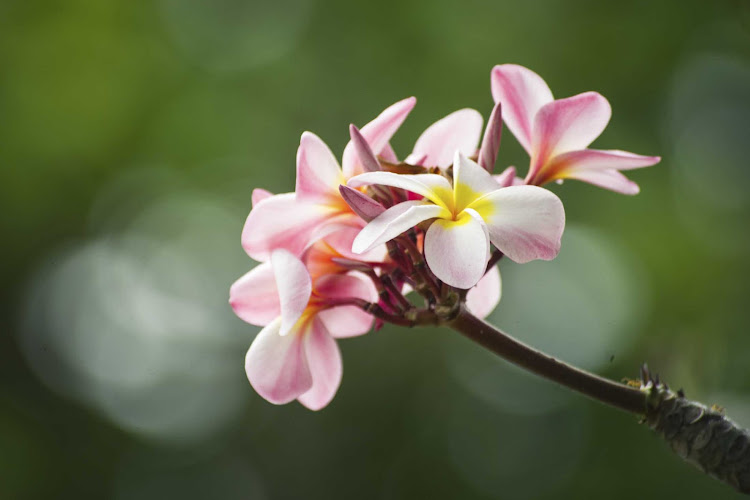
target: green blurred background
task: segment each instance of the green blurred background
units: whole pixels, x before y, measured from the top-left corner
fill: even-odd
[[[594,146],[664,156],[661,165],[630,174],[643,189],[634,199],[573,182],[553,188],[564,200],[569,221],[560,256],[554,263],[502,264],[505,298],[490,320],[539,348],[612,378],[635,377],[642,361],[690,396],[725,406],[735,420],[750,426],[750,261],[750,49],[750,1],[529,1],[159,0],[1,0],[0,5],[0,228],[2,239],[0,322],[0,499],[155,499],[589,499],[736,498],[731,490],[684,465],[633,418],[521,373],[450,331],[391,329],[342,342],[346,377],[332,405],[315,414],[296,404],[274,407],[252,392],[243,372],[243,356],[257,330],[235,318],[227,304],[229,284],[253,265],[240,248],[239,237],[254,186],[281,192],[293,190],[295,153],[301,131],[314,130],[340,155],[347,140],[348,123],[363,125],[389,104],[414,94],[419,102],[393,143],[403,157],[426,125],[463,106],[490,112],[489,71],[495,63],[516,62],[541,73],[558,97],[597,89],[613,103],[613,120]],[[497,167],[527,164],[520,145],[506,132]]]

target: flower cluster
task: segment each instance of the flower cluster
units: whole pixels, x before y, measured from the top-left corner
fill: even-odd
[[[328,405],[341,382],[342,362],[336,339],[364,334],[386,322],[409,326],[449,322],[463,306],[481,318],[489,314],[501,298],[501,280],[496,264],[503,255],[520,264],[536,259],[551,260],[558,254],[565,223],[563,204],[555,194],[541,186],[552,181],[576,179],[624,194],[637,194],[638,186],[619,171],[657,164],[659,158],[612,150],[587,149],[608,123],[612,111],[605,97],[591,91],[557,101],[539,75],[521,66],[506,64],[492,69],[491,86],[495,104],[482,136],[483,119],[477,111],[465,108],[448,115],[425,129],[404,161],[400,161],[389,143],[417,101],[412,97],[393,104],[360,130],[352,124],[341,164],[320,137],[305,131],[297,153],[295,192],[274,195],[258,188],[253,193],[253,206],[242,233],[242,245],[251,258],[262,262],[230,287],[230,304],[241,319],[263,327],[246,354],[246,374],[259,395],[276,405],[296,400],[314,411]],[[531,156],[527,177],[517,177],[513,166],[493,176],[503,121]],[[422,296],[422,303],[406,297],[411,290]]]

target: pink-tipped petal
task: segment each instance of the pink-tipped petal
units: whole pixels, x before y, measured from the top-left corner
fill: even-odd
[[[338,186],[344,182],[343,174],[334,155],[325,143],[316,135],[310,132],[303,132],[297,154],[297,162],[296,185],[295,193],[298,200],[324,202],[338,197]]]
[[[502,286],[500,273],[497,266],[493,266],[468,293],[466,299],[466,305],[470,312],[476,316],[481,318],[485,318],[493,311],[500,301],[502,292]]]
[[[310,276],[304,264],[296,257],[286,250],[275,250],[270,257],[278,290],[282,322],[280,329],[280,335],[285,335],[290,332],[306,309],[312,292],[312,285]]]
[[[482,131],[483,118],[480,113],[475,110],[466,108],[452,113],[434,123],[424,131],[416,141],[411,157],[425,157],[420,164],[430,166],[447,167],[451,165],[456,151],[460,151],[468,156],[475,154]]]
[[[340,300],[350,298],[357,298],[372,302],[378,302],[378,294],[371,282],[356,275],[327,275],[317,280],[315,286],[316,292],[324,299]],[[370,330],[374,318],[356,306],[338,306],[320,312],[318,316],[322,319],[331,335],[336,338],[346,338],[365,334]]]
[[[306,392],[298,397],[299,402],[309,409],[315,411],[319,410],[328,405],[335,395],[341,382],[342,376],[342,362],[340,352],[335,340],[331,337],[324,324],[317,317],[312,320],[311,328],[304,337],[304,350],[312,377],[312,387]]]
[[[502,114],[506,124],[515,137],[528,153],[532,155],[532,141],[534,118],[538,111],[546,104],[553,101],[553,96],[548,86],[538,74],[524,67],[513,64],[505,64],[494,67],[491,74],[491,89],[494,100],[503,104]]]
[[[556,100],[542,107],[535,117],[532,142],[533,154],[535,163],[531,168],[538,169],[553,156],[559,154],[571,151],[584,149],[603,132],[611,117],[611,108],[609,103],[602,95],[595,92],[586,92],[568,98]]]
[[[509,166],[501,173],[492,177],[496,183],[502,187],[507,187],[513,185],[516,178],[516,168],[513,166]]]
[[[488,120],[478,156],[478,164],[491,174],[494,170],[496,160],[500,145],[502,129],[502,125],[501,102],[498,101],[494,107]]]
[[[375,184],[384,185],[398,188],[418,194],[437,204],[444,205],[447,197],[450,197],[453,189],[450,183],[445,177],[435,174],[418,174],[414,175],[398,174],[390,172],[372,172],[359,175],[349,180],[347,184],[351,187],[358,187]]]
[[[565,178],[576,179],[606,189],[623,194],[630,195],[637,195],[640,191],[638,184],[632,181],[616,170],[582,170],[569,172]]]
[[[269,261],[258,265],[239,279],[231,286],[229,303],[238,317],[249,323],[260,326],[265,326],[281,315],[279,295],[273,270]]]
[[[365,172],[381,171],[381,167],[375,155],[366,140],[357,127],[352,124],[350,126],[350,136],[357,157]]]
[[[245,368],[248,379],[253,388],[264,398],[273,404],[284,404],[296,399],[301,395],[309,391],[313,384],[312,378],[303,346],[304,335],[299,332],[284,336],[279,334],[281,322],[279,318],[267,326],[256,336],[247,353],[245,360]]]
[[[257,204],[274,195],[270,191],[260,188],[255,188],[252,193],[252,205],[254,208]]]
[[[490,173],[471,160],[464,156],[460,151],[456,151],[453,166],[453,194],[455,206],[455,211],[458,213],[480,196],[500,188]]]
[[[457,221],[441,219],[434,221],[426,232],[424,243],[424,253],[428,265],[437,278],[451,286],[463,289],[467,289],[476,285],[483,275],[489,258],[489,241],[487,229],[478,216],[468,213],[470,209],[465,211]]]
[[[359,130],[375,155],[381,154],[387,147],[390,140],[413,108],[417,101],[413,96],[393,104],[383,111],[380,115]],[[364,171],[355,151],[351,140],[346,146],[343,154],[342,163],[344,175],[348,179]]]
[[[534,186],[510,186],[490,193],[471,205],[481,216],[487,225],[491,242],[511,260],[522,263],[537,259],[550,260],[557,256],[565,223],[564,208],[559,198],[548,190]]]
[[[363,193],[346,185],[342,184],[339,188],[340,195],[351,209],[361,218],[368,223],[386,210],[380,203]]]
[[[629,170],[651,166],[656,164],[662,159],[657,156],[644,156],[617,150],[603,150],[585,149],[561,154],[554,157],[545,168],[545,172],[549,171],[554,172],[554,178],[567,176],[559,175],[569,171],[592,170]]]
[[[437,217],[449,215],[446,209],[439,206],[419,201],[407,201],[391,207],[363,228],[355,239],[352,250],[356,254],[361,254],[392,239],[423,221]]]
[[[250,257],[259,261],[265,261],[269,259],[272,251],[279,248],[285,249],[296,255],[300,255],[310,242],[312,236],[319,228],[324,223],[333,216],[333,212],[321,206],[296,200],[294,193],[287,193],[272,196],[263,200],[253,207],[244,226],[241,239],[243,247]]]

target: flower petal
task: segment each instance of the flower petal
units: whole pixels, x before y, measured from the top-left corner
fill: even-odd
[[[575,179],[609,190],[628,195],[637,195],[640,191],[638,184],[632,181],[616,170],[579,170],[566,173],[566,178]]]
[[[493,67],[491,75],[491,90],[495,101],[503,104],[502,116],[509,129],[528,153],[532,155],[532,138],[534,118],[541,107],[548,103],[553,101],[553,96],[548,86],[538,74],[524,67],[513,64],[506,64]]]
[[[356,254],[361,254],[368,251],[374,247],[392,239],[423,221],[434,217],[449,216],[448,211],[437,205],[429,204],[422,201],[406,201],[391,207],[363,228],[354,241],[352,251]]]
[[[459,288],[466,289],[474,287],[483,275],[489,258],[489,240],[486,228],[477,215],[476,217],[467,210],[462,213],[457,221],[438,219],[431,224],[425,236],[424,245],[424,253],[428,265],[437,278],[449,285]]]
[[[495,164],[500,144],[502,129],[501,103],[497,102],[492,111],[485,130],[478,156],[478,164],[491,174],[494,170]]]
[[[607,100],[602,95],[595,92],[587,92],[567,98],[557,100],[543,106],[536,115],[534,122],[532,145],[534,163],[531,170],[537,170],[554,155],[576,150],[584,149],[603,132],[611,116],[611,108]]]
[[[331,336],[319,318],[315,317],[312,321],[311,329],[304,336],[304,350],[312,377],[312,387],[306,392],[297,398],[303,405],[312,410],[317,411],[328,405],[335,395],[341,382],[342,376],[342,362],[340,352],[335,340]]]
[[[491,174],[474,162],[470,160],[459,151],[456,151],[455,155],[453,171],[453,192],[455,212],[459,213],[468,205],[481,196],[495,190],[501,187],[494,179]]]
[[[482,318],[487,317],[495,308],[498,304],[501,298],[502,290],[501,276],[497,266],[493,266],[466,295],[466,305],[470,312],[476,316]]]
[[[340,195],[351,209],[367,223],[385,211],[385,208],[380,203],[363,193],[346,185],[342,184],[339,188]]]
[[[366,140],[362,135],[358,128],[352,124],[350,124],[350,137],[356,154],[359,161],[362,166],[364,171],[380,171],[381,167],[375,155]]]
[[[266,326],[281,314],[278,289],[277,288],[273,270],[270,263],[266,262],[258,265],[239,279],[231,286],[229,303],[237,316],[246,322],[260,326]]]
[[[255,188],[252,193],[252,205],[253,207],[265,199],[266,199],[274,195],[270,191],[260,188]]]
[[[273,404],[285,404],[297,398],[308,391],[313,386],[313,380],[303,348],[303,335],[298,332],[284,336],[279,335],[281,321],[280,317],[261,330],[252,343],[246,355],[245,362],[245,368],[248,379],[253,388],[264,398]]]
[[[310,276],[304,264],[296,257],[286,250],[276,250],[270,256],[278,291],[282,322],[280,329],[280,335],[286,335],[298,321],[307,307],[312,291],[312,284]]]
[[[366,140],[374,154],[378,155],[386,149],[390,140],[413,108],[417,101],[413,96],[393,104],[383,111],[380,115],[359,130]],[[343,173],[347,179],[363,172],[364,170],[355,152],[353,143],[350,141],[345,147],[342,160]]]
[[[655,156],[644,156],[617,150],[604,150],[584,149],[561,154],[554,157],[545,168],[545,172],[549,171],[554,173],[550,178],[566,178],[566,171],[595,170],[629,170],[651,166],[657,164],[662,158]]]
[[[286,193],[272,196],[263,200],[253,207],[246,221],[241,238],[243,247],[250,257],[259,261],[266,261],[274,249],[283,248],[298,256],[310,242],[312,236],[318,228],[335,214],[332,210],[319,205],[297,201],[294,193]]]
[[[475,154],[482,131],[483,118],[478,111],[466,108],[456,111],[437,121],[427,128],[416,141],[411,157],[425,157],[421,164],[428,166],[438,166],[444,168],[450,166],[457,150],[469,156]]]
[[[325,202],[339,197],[338,186],[344,182],[344,178],[336,158],[326,144],[316,135],[310,132],[304,132],[301,137],[300,144],[297,153],[297,165],[295,194],[299,201],[310,201]]]
[[[371,282],[356,275],[327,275],[317,280],[315,286],[316,292],[323,298],[337,299],[358,298],[371,302],[378,302],[378,294]],[[351,337],[366,334],[370,329],[373,322],[373,317],[356,306],[337,306],[320,312],[317,316],[322,319],[331,335],[336,338]]]
[[[510,186],[489,193],[472,204],[471,208],[475,209],[487,224],[491,242],[513,261],[524,263],[534,259],[551,260],[558,254],[565,223],[564,208],[559,198],[548,190],[534,186]]]
[[[492,176],[496,183],[502,187],[507,187],[513,185],[516,179],[516,168],[513,166],[509,166],[502,173]]]
[[[402,174],[398,174],[390,172],[372,172],[359,175],[349,180],[347,184],[351,187],[360,187],[365,185],[378,184],[399,188],[416,193],[428,199],[436,204],[444,206],[452,204],[452,187],[449,181],[445,177],[435,174],[418,174],[414,175]]]

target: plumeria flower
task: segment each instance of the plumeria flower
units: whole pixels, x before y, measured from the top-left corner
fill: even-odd
[[[488,172],[458,151],[455,155],[453,167],[453,186],[443,175],[431,174],[403,175],[386,172],[369,172],[350,179],[348,185],[354,187],[372,184],[380,184],[403,189],[420,195],[425,199],[408,201],[393,206],[374,219],[360,232],[354,242],[353,251],[359,254],[396,237],[405,231],[427,220],[435,219],[425,233],[424,252],[428,266],[440,280],[452,286],[465,289],[473,287],[484,274],[490,253],[490,242],[512,260],[523,263],[535,259],[552,260],[559,251],[565,218],[561,201],[550,191],[534,186],[519,186],[501,187]]]
[[[654,156],[644,156],[617,150],[586,149],[604,130],[611,116],[611,107],[603,96],[595,92],[587,92],[567,98],[555,100],[548,86],[541,77],[529,69],[512,64],[494,66],[491,75],[491,87],[494,100],[503,104],[503,118],[507,126],[531,157],[529,171],[526,178],[526,184],[541,185],[551,181],[567,179],[577,179],[607,189],[625,194],[638,194],[639,186],[625,177],[620,171],[650,166],[659,162],[661,158]]]
[[[342,360],[335,339],[365,334],[371,328],[373,317],[353,305],[340,305],[353,297],[370,301],[378,298],[372,284],[356,275],[342,274],[311,276],[302,261],[284,249],[273,252],[269,261],[259,265],[235,282],[230,290],[230,303],[236,314],[246,322],[263,327],[247,352],[245,366],[247,376],[254,389],[264,398],[273,404],[285,404],[296,399],[312,410],[322,409],[332,400],[340,384],[342,375]]]
[[[302,134],[297,156],[296,192],[263,197],[253,207],[245,224],[242,235],[242,244],[247,253],[256,260],[267,261],[273,250],[283,248],[298,256],[311,242],[347,225],[361,227],[363,222],[342,199],[338,189],[349,178],[363,171],[351,141],[346,147],[343,157],[343,170],[327,145],[317,135],[307,131]],[[376,118],[362,128],[361,133],[374,153],[395,158],[388,143],[416,103],[413,97],[398,102],[386,109]]]

